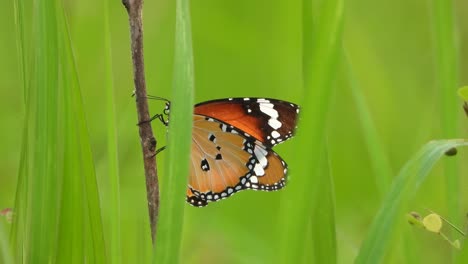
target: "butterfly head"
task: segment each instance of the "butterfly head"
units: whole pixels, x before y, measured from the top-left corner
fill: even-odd
[[[167,126],[169,123],[170,106],[170,101],[166,101],[164,111],[163,109],[163,114],[166,118],[164,119],[166,120],[162,122]]]

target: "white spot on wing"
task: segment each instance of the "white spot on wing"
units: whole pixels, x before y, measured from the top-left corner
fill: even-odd
[[[266,156],[268,153],[269,152],[265,149],[261,147],[257,146],[255,146],[255,154],[257,157],[262,156]]]
[[[256,165],[256,167],[259,163],[262,167],[262,169],[266,167],[268,163],[268,161],[266,157],[268,153],[268,151],[260,147],[256,146],[254,150],[254,153],[258,161],[258,162]],[[258,173],[257,175],[259,175]],[[255,168],[254,169],[255,171]]]
[[[259,159],[259,161],[260,165],[264,168],[267,166],[268,162],[267,158],[265,157],[267,156],[261,156]]]
[[[270,119],[269,118],[268,123],[272,128],[276,130],[280,128],[282,125],[282,123],[276,119]]]
[[[277,111],[272,107],[274,107],[273,104],[269,103],[261,103],[259,107],[262,112],[266,114],[272,118],[277,118],[279,116]]]
[[[271,132],[271,136],[274,138],[276,138],[280,137],[280,134],[275,130]]]
[[[263,176],[265,173],[265,172],[262,165],[259,163],[257,163],[254,168],[254,171],[255,175],[259,176]]]

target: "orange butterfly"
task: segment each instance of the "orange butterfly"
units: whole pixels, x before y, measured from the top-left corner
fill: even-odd
[[[296,127],[297,117],[300,109],[298,105],[288,102],[274,99],[262,98],[230,98],[209,101],[197,104],[194,109],[191,155],[191,162],[187,193],[187,202],[194,206],[201,207],[218,200],[226,198],[242,190],[249,189],[267,191],[275,191],[284,187],[286,183],[287,165],[272,149],[272,147],[292,137]],[[168,121],[164,119],[163,114],[156,117],[167,125]],[[168,101],[164,114],[168,116],[170,105]]]

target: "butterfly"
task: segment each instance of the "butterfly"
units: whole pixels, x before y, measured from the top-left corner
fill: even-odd
[[[190,171],[186,201],[193,206],[202,207],[219,200],[227,198],[240,191],[248,189],[267,191],[275,191],[283,188],[286,184],[287,164],[279,155],[272,150],[274,146],[291,138],[294,134],[300,108],[296,104],[275,99],[263,98],[228,98],[208,101],[196,104],[194,108]],[[170,103],[166,102],[164,113],[157,116],[166,126],[169,122]]]

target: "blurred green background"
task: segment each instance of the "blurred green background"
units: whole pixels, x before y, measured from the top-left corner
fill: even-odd
[[[417,0],[376,1],[355,0],[345,2],[344,25],[342,46],[359,84],[395,175],[406,161],[427,141],[441,138],[440,119],[440,92],[436,85],[438,73],[434,65],[435,55],[430,1]],[[191,4],[196,96],[196,102],[228,97],[272,97],[299,103],[302,98],[302,72],[301,1],[238,1],[194,0]],[[283,192],[265,193],[248,191],[202,209],[186,206],[181,259],[183,263],[270,263],[277,253],[279,233],[272,231],[278,222],[279,204]],[[335,79],[336,88],[328,116],[327,140],[329,144],[331,172],[335,183],[338,263],[349,263],[355,258],[361,243],[381,201],[376,185],[359,119],[344,68],[340,66]],[[133,85],[127,15],[120,0],[110,7],[111,43],[116,102],[119,168],[121,180],[122,246],[123,263],[138,263],[149,258],[151,247],[146,201],[145,185],[134,100],[131,96]],[[104,96],[104,62],[102,6],[91,0],[65,2],[83,97],[101,197],[104,226],[107,233],[109,191],[107,182],[106,133],[102,103]],[[24,109],[15,39],[13,4],[9,0],[0,11],[1,32],[0,37],[0,110],[2,149],[0,153],[0,208],[13,207],[18,170]],[[170,98],[173,73],[175,1],[145,1],[144,12],[144,40],[147,87],[150,94]],[[447,216],[443,171],[439,165],[417,195],[413,210],[425,213],[425,207]],[[468,83],[468,1],[454,1],[459,58],[459,86]],[[439,237],[412,229],[408,226],[423,253],[419,255],[424,263],[444,263],[452,248]],[[468,213],[466,172],[466,150],[458,154],[461,179],[462,209]],[[320,150],[302,148],[293,144],[293,140],[274,148],[287,162],[294,153],[306,154]],[[460,126],[457,138],[465,137],[468,126],[459,101],[456,106]],[[166,128],[155,122],[153,127],[160,144],[164,145]],[[151,102],[151,113],[158,113],[165,107],[161,102]],[[464,214],[453,222],[465,224]],[[164,152],[157,157],[161,165],[165,157]],[[308,177],[295,174],[291,167],[292,177]],[[159,176],[164,179],[164,170]]]

